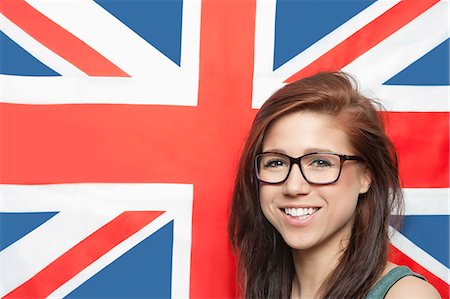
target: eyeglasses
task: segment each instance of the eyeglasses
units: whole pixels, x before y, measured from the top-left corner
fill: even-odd
[[[266,152],[257,155],[255,158],[256,173],[257,179],[261,182],[271,184],[279,184],[286,181],[294,164],[299,166],[302,176],[308,183],[313,184],[325,185],[335,183],[339,178],[342,170],[342,166],[345,161],[350,160],[364,161],[362,157],[350,155],[344,155],[335,153],[327,152],[320,153],[320,152],[309,153],[298,158],[294,158],[284,154],[272,152]]]

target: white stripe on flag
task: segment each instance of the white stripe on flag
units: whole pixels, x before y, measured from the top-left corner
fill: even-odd
[[[449,188],[404,188],[405,202],[405,215],[450,215],[450,209]]]

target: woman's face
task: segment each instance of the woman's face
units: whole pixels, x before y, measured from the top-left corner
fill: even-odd
[[[303,250],[310,249],[328,244],[338,245],[350,236],[353,219],[358,199],[358,195],[367,191],[370,184],[370,174],[364,169],[364,164],[356,161],[347,161],[343,164],[341,173],[338,181],[329,185],[317,185],[309,184],[303,177],[297,164],[293,165],[288,178],[284,183],[274,185],[261,183],[260,188],[260,202],[263,213],[268,220],[278,231],[289,246],[294,249]],[[354,155],[355,154],[344,131],[337,127],[331,116],[310,112],[298,112],[284,116],[273,123],[266,133],[263,144],[263,152],[279,152],[295,158],[313,152],[332,152],[340,154]],[[307,212],[307,216],[293,216],[288,214],[296,215]]]

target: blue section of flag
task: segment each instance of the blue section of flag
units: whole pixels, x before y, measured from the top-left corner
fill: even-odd
[[[2,32],[0,32],[0,73],[10,75],[35,76],[59,76],[61,75],[42,63],[12,40]]]
[[[275,34],[274,65],[273,69],[276,69],[319,40],[361,11],[365,9],[375,1],[350,0],[346,1],[318,1],[314,0],[306,1],[278,0],[276,6]]]
[[[56,212],[44,212],[22,213],[12,213],[0,212],[0,251],[7,247],[21,238],[36,228],[44,223],[58,213]]]
[[[173,221],[163,227],[120,257],[72,292],[65,298],[171,298],[172,255],[173,251]]]
[[[387,85],[449,85],[450,82],[449,77],[449,39],[448,39],[426,54],[402,71],[383,84]]]
[[[405,216],[403,227],[401,232],[405,236],[448,268],[449,268],[449,223],[450,215],[415,215],[413,216]]]
[[[134,0],[124,1],[96,0],[96,2],[122,22],[175,63],[180,66],[181,52],[182,16],[183,4],[182,0],[174,0],[138,1]]]

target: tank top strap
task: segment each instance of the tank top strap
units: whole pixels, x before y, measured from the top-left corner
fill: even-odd
[[[421,275],[411,271],[408,267],[404,266],[399,266],[392,269],[379,280],[371,289],[365,299],[380,299],[384,298],[391,287],[399,280],[404,277],[409,276],[414,276],[424,280],[427,280]]]

